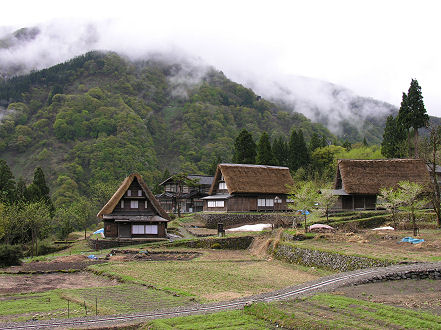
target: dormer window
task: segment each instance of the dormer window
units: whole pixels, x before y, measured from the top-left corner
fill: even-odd
[[[227,190],[227,186],[225,182],[220,182],[219,185],[219,190]]]
[[[127,190],[127,196],[129,196],[130,198],[131,194],[131,190]]]

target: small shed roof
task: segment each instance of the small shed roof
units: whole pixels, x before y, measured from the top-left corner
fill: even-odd
[[[229,194],[240,193],[251,193],[274,194],[288,194],[289,190],[287,186],[293,185],[294,183],[289,171],[288,167],[271,166],[263,165],[237,164],[224,164],[226,163],[218,165],[213,183],[208,194],[212,195],[216,184],[221,178],[222,175],[226,183]]]
[[[406,181],[415,182],[424,185],[430,184],[430,177],[425,162],[420,159],[391,159],[361,160],[343,159],[338,161],[337,172],[335,183],[335,189],[342,189],[349,194],[378,194],[382,188],[393,187],[397,185],[400,181]],[[341,187],[339,181],[341,180]]]
[[[136,178],[141,187],[146,195],[148,199],[152,204],[157,213],[163,218],[167,220],[170,220],[168,215],[160,205],[145,183],[141,176],[137,173],[133,173],[124,179],[121,185],[110,199],[99,212],[96,217],[103,218],[104,215],[110,215],[120,200],[124,195],[128,189],[135,178]]]

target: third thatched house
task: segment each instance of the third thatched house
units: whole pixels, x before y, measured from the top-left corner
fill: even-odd
[[[395,187],[401,181],[408,181],[426,185],[430,184],[430,177],[425,162],[420,159],[390,159],[368,160],[360,160],[344,159],[338,161],[337,170],[334,188],[334,193],[339,196],[336,208],[349,210],[362,209],[375,209],[377,202],[377,196],[382,188]]]
[[[287,167],[270,166],[262,165],[232,164],[219,164],[217,168],[215,176],[209,192],[209,196],[203,198],[204,202],[204,211],[230,211],[237,212],[260,211],[284,211],[288,210],[287,203],[287,196],[289,192],[288,186],[292,186],[294,182]]]

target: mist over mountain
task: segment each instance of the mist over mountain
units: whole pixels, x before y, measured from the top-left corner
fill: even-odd
[[[118,44],[107,37],[106,31],[115,27],[109,23],[94,24],[85,22],[67,23],[54,21],[31,28],[25,28],[15,31],[8,31],[0,35],[0,77],[4,78],[28,73],[36,69],[43,69],[95,49],[115,50],[133,60],[139,60],[149,58],[160,58],[179,63],[190,63],[193,68],[175,79],[176,84],[175,93],[185,93],[184,82],[191,85],[200,81],[202,72],[209,66],[203,59],[194,57],[182,50],[171,50],[157,44],[138,42],[131,40]],[[240,71],[236,69],[216,67],[226,73],[229,78],[253,90],[260,95],[288,111],[300,112],[315,122],[323,124],[332,132],[344,140],[351,142],[361,141],[365,137],[371,143],[381,142],[382,131],[386,116],[397,111],[396,107],[384,102],[358,96],[348,89],[331,83],[305,77],[280,75],[272,76],[264,72]]]

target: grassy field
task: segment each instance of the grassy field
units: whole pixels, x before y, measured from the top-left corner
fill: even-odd
[[[376,232],[368,230],[357,233],[342,233],[322,235],[316,235],[317,238],[294,242],[297,246],[309,248],[354,255],[358,255],[390,260],[399,262],[404,261],[441,261],[441,238],[439,230],[421,229],[419,237],[425,240],[421,245],[415,245],[408,243],[400,243],[402,237],[413,236],[413,232],[404,230],[385,232]]]
[[[269,261],[253,257],[245,251],[241,252],[237,251],[232,252],[226,251],[205,251],[203,256],[191,261],[130,262],[95,265],[90,268],[98,273],[117,277],[129,282],[150,285],[160,289],[173,291],[183,295],[193,296],[200,301],[216,301],[232,299],[253,294],[275,290],[292,285],[315,279],[328,273],[322,271],[294,265],[290,265],[276,260]]]
[[[274,322],[283,327],[290,328],[350,328],[373,329],[403,328],[424,329],[441,329],[441,316],[425,312],[391,306],[337,295],[327,294],[320,294],[303,299],[269,304],[259,303],[246,308],[246,312],[268,321]]]
[[[252,315],[247,314],[243,311],[228,311],[214,314],[190,316],[167,319],[153,320],[139,328],[144,329],[160,330],[165,329],[232,329],[230,330],[237,329],[251,330],[270,329],[275,328],[273,325]]]
[[[128,284],[114,286],[67,290],[63,290],[61,294],[66,299],[82,303],[84,302],[94,311],[97,302],[99,314],[107,314],[130,313],[142,311],[149,311],[193,304],[194,302],[191,297],[185,296],[178,296],[159,290],[152,289],[144,286]]]
[[[38,293],[0,296],[0,322],[7,322],[24,321],[33,319],[64,318],[68,316],[68,301],[61,297],[62,290],[52,290],[46,292]],[[70,317],[85,316],[85,311],[84,306],[74,302],[69,302]]]

